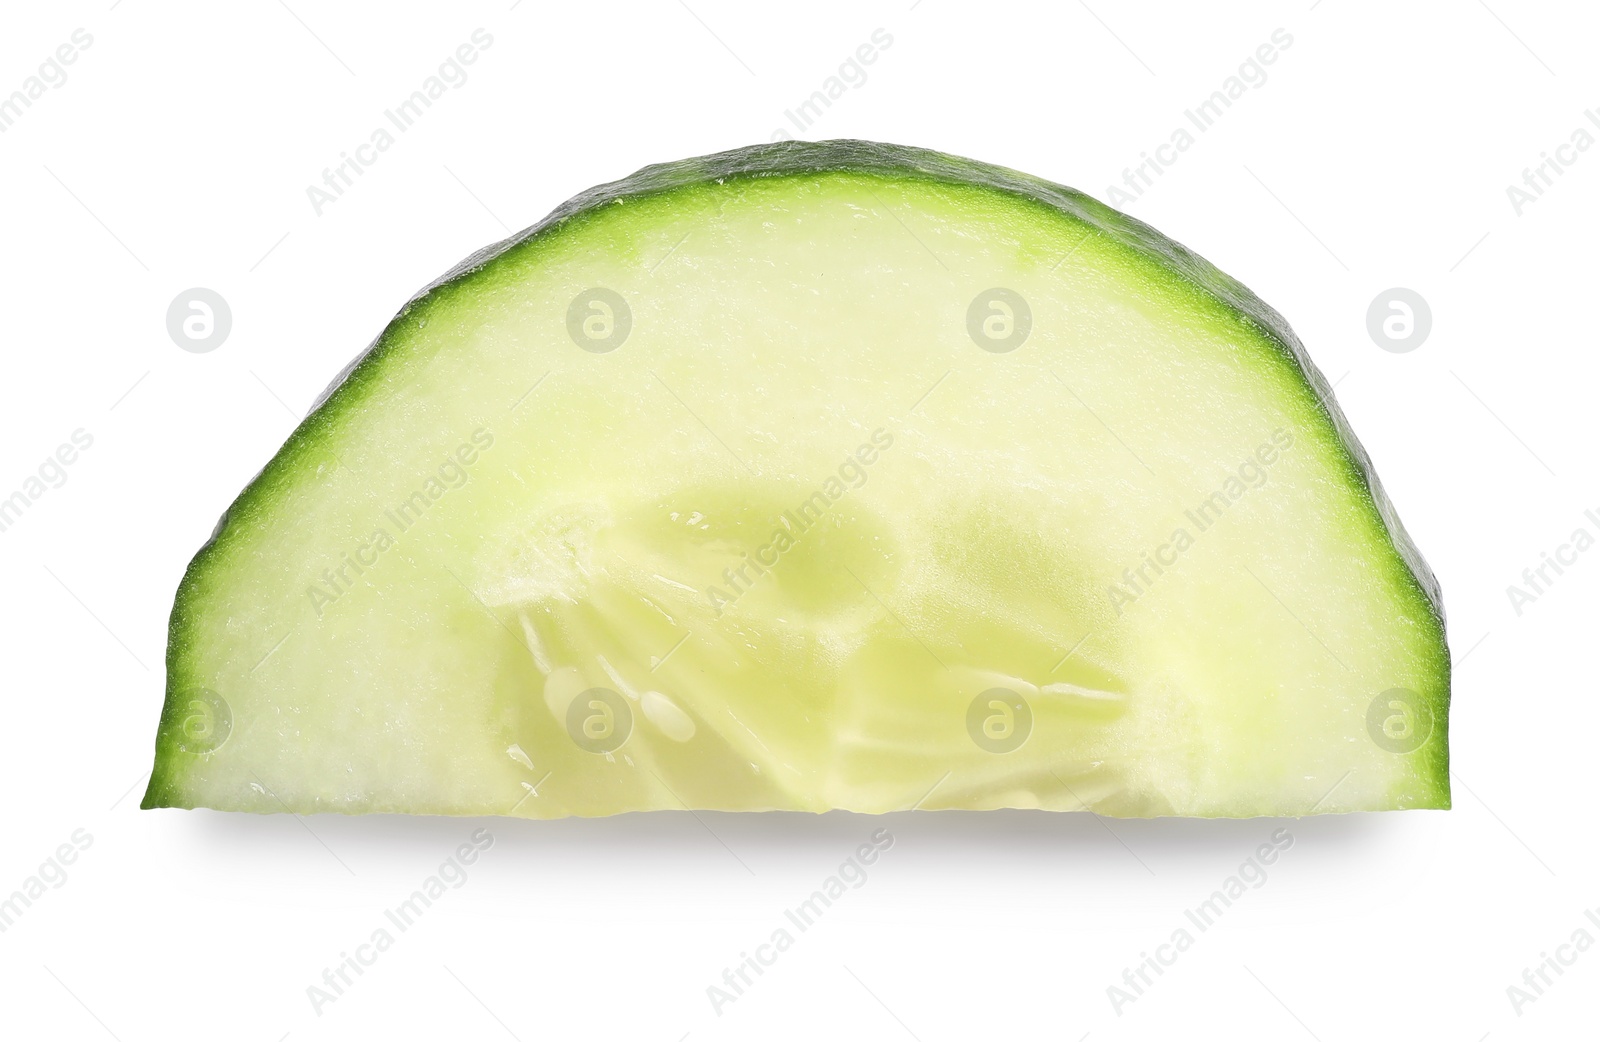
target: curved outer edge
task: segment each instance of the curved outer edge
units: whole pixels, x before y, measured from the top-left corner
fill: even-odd
[[[835,171],[916,172],[941,180],[998,188],[1064,211],[1177,271],[1189,282],[1247,316],[1290,357],[1303,374],[1365,484],[1391,539],[1443,623],[1444,610],[1439,582],[1403,526],[1365,450],[1336,401],[1330,385],[1284,317],[1252,291],[1185,246],[1156,229],[1077,190],[1013,170],[926,149],[841,138],[817,143],[794,141],[748,146],[702,157],[644,167],[628,177],[591,188],[569,199],[536,224],[475,252],[412,296],[390,324],[435,290],[480,269],[504,253],[579,214],[624,197],[661,192],[709,180]],[[308,415],[322,406],[383,340],[382,333],[341,371],[310,408]]]
[[[1403,560],[1445,632],[1445,615],[1440,584],[1402,524],[1367,453],[1333,396],[1333,389],[1285,318],[1248,288],[1193,251],[1149,225],[1079,191],[1011,169],[922,148],[851,139],[816,142],[790,141],[748,146],[700,157],[647,166],[620,180],[597,185],[567,200],[536,224],[473,253],[413,295],[378,336],[345,367],[317,399],[285,444],[294,442],[318,412],[383,343],[392,327],[413,307],[435,291],[481,269],[500,256],[579,215],[621,198],[660,193],[699,183],[756,177],[835,172],[865,172],[889,175],[920,174],[933,180],[997,189],[1064,212],[1179,274],[1184,280],[1247,317],[1259,331],[1282,350],[1306,380],[1376,508],[1392,545]],[[225,530],[233,507],[229,507],[188,567],[191,571]],[[272,464],[270,459],[240,494],[241,500]],[[148,806],[157,781],[153,774],[145,802]],[[172,623],[176,628],[180,604],[174,603]],[[169,638],[169,679],[173,663]],[[1446,672],[1450,664],[1446,645]]]

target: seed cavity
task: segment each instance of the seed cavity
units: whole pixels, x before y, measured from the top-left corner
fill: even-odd
[[[1104,708],[1122,706],[1126,701],[1126,697],[1123,693],[1094,688],[1063,682],[1059,682],[1046,685],[1039,689],[1042,695],[1087,707],[1091,706]]]
[[[540,672],[548,676],[551,672],[551,663],[532,622],[525,613],[519,611],[518,616],[520,621],[528,650]]]
[[[543,695],[547,707],[557,721],[565,725],[569,709],[573,701],[587,686],[579,670],[575,667],[568,666],[550,672],[545,682]]]
[[[662,693],[653,690],[645,692],[641,700],[641,707],[644,714],[667,738],[680,743],[689,741],[694,736],[696,729],[694,722],[683,709]]]

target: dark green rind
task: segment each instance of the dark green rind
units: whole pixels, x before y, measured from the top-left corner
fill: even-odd
[[[192,807],[179,790],[172,772],[186,754],[176,748],[175,732],[180,723],[180,692],[187,688],[183,658],[192,641],[190,603],[206,578],[206,563],[240,522],[268,500],[275,485],[292,474],[323,432],[334,429],[345,411],[358,405],[381,371],[381,362],[395,345],[402,320],[436,304],[504,254],[534,242],[620,198],[656,195],[713,181],[834,172],[872,173],[991,188],[1066,214],[1170,270],[1205,296],[1242,316],[1292,364],[1337,435],[1351,482],[1365,489],[1379,521],[1438,627],[1445,684],[1434,709],[1435,731],[1418,755],[1428,755],[1436,788],[1435,801],[1417,805],[1446,810],[1451,805],[1448,765],[1449,658],[1440,585],[1401,523],[1368,456],[1334,398],[1331,387],[1285,319],[1240,282],[1150,226],[1076,190],[1009,169],[925,149],[856,140],[790,142],[757,145],[644,168],[621,180],[593,187],[567,201],[534,226],[472,254],[410,299],[372,344],[341,372],[265,468],[250,482],[220,519],[211,537],[191,561],[178,588],[169,624],[167,695],[157,734],[156,762],[141,808]]]

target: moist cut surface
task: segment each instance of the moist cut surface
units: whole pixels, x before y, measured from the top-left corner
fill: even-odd
[[[478,255],[409,303],[239,498],[184,577],[172,615],[167,695],[146,806],[557,817],[652,809],[1090,809],[1105,815],[1245,816],[1449,806],[1446,734],[1449,666],[1436,584],[1402,530],[1323,381],[1282,319],[1240,285],[1155,231],[1080,194],[1012,171],[895,145],[840,142],[762,146],[649,169],[576,198],[539,226]]]

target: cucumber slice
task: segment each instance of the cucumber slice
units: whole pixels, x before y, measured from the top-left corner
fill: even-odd
[[[1109,815],[1245,816],[1449,806],[1446,730],[1449,664],[1437,584],[1402,529],[1328,388],[1283,320],[1242,286],[1156,231],[1081,194],[1019,173],[931,152],[863,142],[787,143],[658,166],[578,196],[536,227],[475,255],[406,306],[232,506],[183,579],[172,614],[167,695],[145,807],[560,816],[654,809],[1088,808]]]

